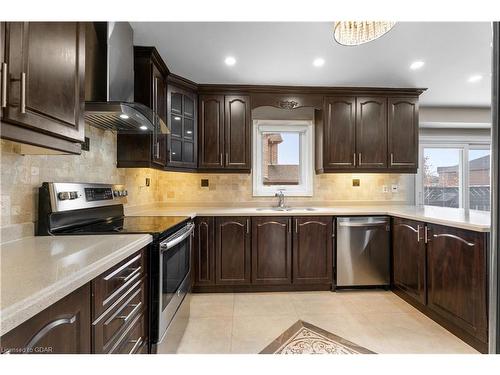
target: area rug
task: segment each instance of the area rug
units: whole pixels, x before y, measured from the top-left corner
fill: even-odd
[[[345,339],[309,323],[299,320],[289,328],[263,350],[258,354],[376,354],[367,349]]]

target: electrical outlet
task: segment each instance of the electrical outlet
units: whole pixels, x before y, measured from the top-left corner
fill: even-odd
[[[200,182],[200,186],[203,187],[209,187],[209,179],[201,179]]]
[[[388,193],[389,191],[389,189],[387,185],[383,185],[382,190],[383,193]]]
[[[397,193],[399,190],[399,186],[395,184],[394,183],[391,187],[392,194],[393,193]]]
[[[352,181],[352,186],[355,187],[359,187],[360,185],[360,179],[358,178],[353,178]]]

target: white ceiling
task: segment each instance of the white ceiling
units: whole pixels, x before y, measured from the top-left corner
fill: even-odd
[[[333,40],[332,23],[292,23],[288,22],[254,23],[233,22],[221,23],[132,22],[135,45],[152,45],[156,47],[172,72],[199,83],[255,84],[330,86],[424,87],[429,89],[421,96],[421,104],[437,106],[490,106],[491,38],[491,28],[489,23],[468,22],[440,23],[425,22],[411,23],[399,23],[387,34],[379,39],[363,45],[352,47],[341,46]],[[417,71],[410,70],[409,65],[416,60],[426,61],[424,67]],[[322,57],[327,62],[320,68],[313,67],[312,62],[315,57]],[[224,64],[225,57],[230,55],[237,59],[237,63],[230,68]],[[468,79],[473,73],[485,76],[481,82],[469,83]]]

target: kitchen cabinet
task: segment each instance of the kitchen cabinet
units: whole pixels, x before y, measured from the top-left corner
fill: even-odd
[[[418,96],[399,96],[395,93],[366,96],[362,95],[350,96],[344,94],[336,96],[326,96],[324,100],[322,121],[316,120],[316,173],[329,172],[382,172],[415,173],[418,167]]]
[[[66,153],[80,154],[81,144],[84,140],[84,111],[85,89],[84,79],[85,67],[85,23],[71,22],[2,22],[1,99],[1,117],[2,123],[1,134],[2,138]]]
[[[147,273],[148,252],[146,247],[128,257],[83,286],[20,325],[1,337],[1,349],[3,353],[50,353],[54,354],[123,353],[132,354],[149,352],[149,323],[148,319],[149,283]]]
[[[250,267],[251,269],[251,251],[250,218],[240,217],[215,217],[215,283],[221,285],[250,284],[251,278]]]
[[[169,71],[155,47],[148,47],[134,46],[134,100],[151,108],[161,119],[167,125],[167,78]],[[167,135],[161,133],[159,124],[157,124],[157,131],[150,133],[143,134],[123,132],[117,133],[117,167],[153,167],[159,169],[163,169],[167,163]]]
[[[211,285],[215,284],[215,257],[214,226],[214,217],[196,217],[195,222],[194,251],[194,266],[195,274],[194,281],[195,285]]]
[[[387,97],[358,97],[356,101],[356,140],[357,164],[359,168],[382,169],[387,167]]]
[[[91,354],[91,296],[90,285],[86,284],[36,315],[6,334],[1,339],[1,348],[3,353],[20,354]]]
[[[167,109],[170,133],[168,136],[168,153],[167,166],[175,168],[197,168],[197,141],[196,108],[197,104],[195,92],[181,87],[168,84],[168,94]]]
[[[293,260],[293,284],[318,284],[325,283],[331,285],[332,281],[333,261],[333,237],[334,233],[333,226],[334,221],[332,217],[294,217],[293,250],[292,256]]]
[[[254,217],[252,220],[252,283],[269,285],[276,284],[291,284],[292,280],[292,253],[291,242],[292,238],[291,229],[292,226],[290,217]]]
[[[418,117],[418,98],[412,97],[390,97],[388,100],[388,140],[389,168],[407,169],[411,172],[418,167],[418,126],[419,122]]]
[[[220,171],[249,172],[251,168],[251,126],[250,97],[245,95],[201,94],[199,98],[199,161],[198,166],[200,170],[211,171]]]
[[[392,225],[393,280],[393,286],[400,290],[420,304],[425,305],[427,289],[426,280],[426,247],[424,235],[425,224],[421,222],[406,219],[394,218]]]
[[[439,316],[480,341],[486,343],[488,338],[487,325],[488,320],[487,305],[487,260],[485,234],[433,224],[428,224],[427,264],[428,276],[428,307]]]
[[[356,165],[356,140],[355,136],[356,102],[356,97],[327,97],[325,100],[325,119],[324,142],[324,150],[323,161],[325,170],[334,169],[353,169]]]

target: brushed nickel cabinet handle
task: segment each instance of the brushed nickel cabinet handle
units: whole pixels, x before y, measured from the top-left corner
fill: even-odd
[[[1,68],[1,107],[4,108],[7,106],[7,67],[8,69],[7,63],[3,62],[2,61]]]
[[[246,219],[246,233],[249,234],[250,232],[250,220],[248,219]]]
[[[419,225],[417,225],[417,242],[420,242],[420,230],[421,226]]]
[[[295,219],[295,233],[298,233],[298,219]]]
[[[103,277],[104,280],[107,281],[109,280],[121,272],[136,261],[140,259],[142,255],[140,254],[139,254],[115,270],[114,270],[109,274]]]
[[[48,333],[53,329],[61,325],[66,324],[73,324],[76,320],[76,315],[74,315],[69,318],[63,318],[55,320],[51,322],[46,325],[36,333],[33,337],[26,345],[26,349],[32,349],[37,343],[41,339]]]
[[[429,241],[428,231],[428,227],[426,226],[425,225],[424,234],[424,242],[426,245]]]
[[[226,166],[229,165],[229,156],[227,152],[226,151],[225,158],[225,162]]]
[[[220,165],[223,166],[224,164],[223,154],[221,151],[220,156]]]
[[[289,217],[288,222],[288,233],[291,233],[291,227],[292,223],[291,225],[291,220]]]
[[[362,164],[362,155],[360,152],[358,155],[358,165],[361,166]]]
[[[129,343],[135,343],[131,350],[128,354],[135,354],[136,350],[140,347],[143,342],[143,338],[141,336],[139,339],[135,340],[130,340]]]
[[[355,168],[356,164],[356,153],[353,153],[353,165]]]
[[[27,113],[26,112],[26,73],[23,72],[21,75],[21,89],[20,108],[20,112],[23,114]]]
[[[462,238],[458,236],[450,234],[434,234],[433,236],[434,238],[445,237],[455,239],[467,245],[468,246],[473,247],[476,245],[473,243],[469,242]]]

